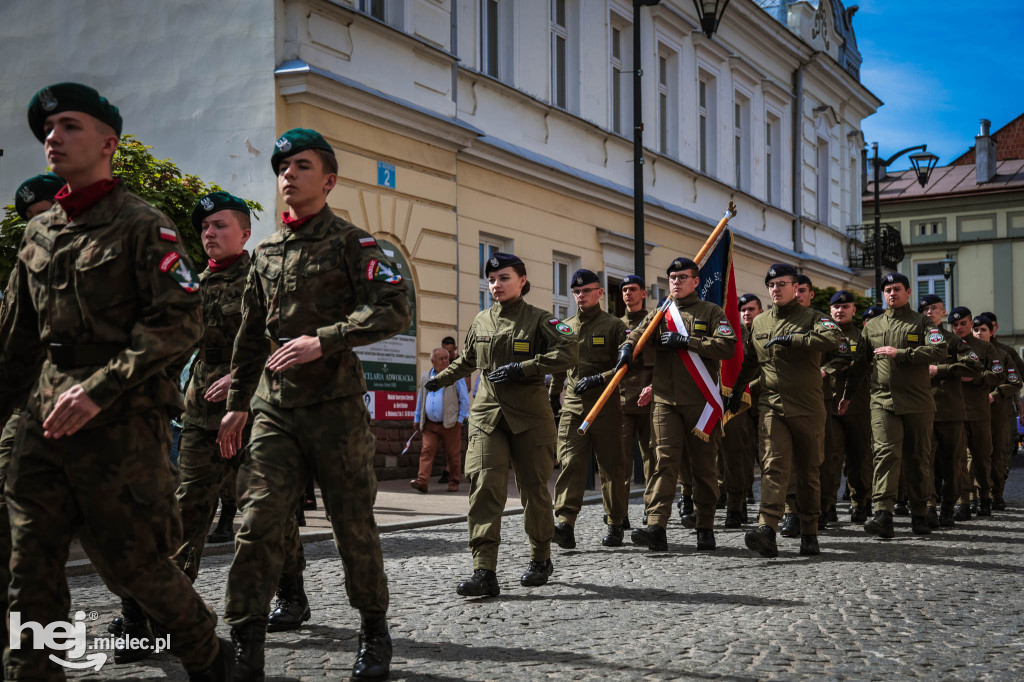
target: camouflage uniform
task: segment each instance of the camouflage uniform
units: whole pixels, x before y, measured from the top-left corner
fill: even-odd
[[[136,598],[148,616],[171,635],[171,648],[188,670],[203,669],[212,663],[219,649],[214,630],[216,619],[169,557],[181,542],[181,519],[173,494],[177,481],[167,456],[170,443],[169,413],[183,408],[171,365],[201,337],[198,285],[172,223],[158,211],[119,185],[71,222],[59,205],[29,222],[16,265],[0,363],[0,415],[20,403],[31,389],[17,432],[6,488],[13,538],[11,608],[24,619],[45,623],[67,620],[70,602],[63,570],[75,532],[104,582],[119,596]],[[42,424],[63,392],[78,384],[102,410],[77,433],[57,440],[44,438]],[[50,661],[46,650],[30,648],[32,635],[25,631],[21,648],[6,653],[7,679],[63,678],[63,669]]]
[[[252,409],[254,416],[248,459],[240,468],[242,522],[227,583],[225,621],[233,627],[266,619],[284,559],[286,541],[283,527],[296,510],[311,474],[317,478],[344,568],[350,604],[364,612],[385,613],[388,606],[388,590],[373,509],[377,486],[373,465],[375,444],[363,395],[366,390],[361,365],[352,348],[388,338],[409,327],[411,315],[404,283],[373,238],[364,231],[337,217],[326,204],[319,214],[296,230],[284,226],[260,244],[254,255],[242,299],[242,321],[233,349],[227,410],[243,412]],[[280,342],[306,335],[319,337],[323,357],[276,372],[266,368],[267,358]]]
[[[14,440],[21,412],[15,411],[5,424],[0,439],[0,586],[4,586],[0,594],[0,606],[6,614],[7,604],[7,593],[6,586],[10,585],[10,574],[9,563],[11,555],[11,533],[8,509],[5,496],[1,493],[6,481],[12,453]],[[0,628],[1,641],[5,647],[8,638],[5,618]]]

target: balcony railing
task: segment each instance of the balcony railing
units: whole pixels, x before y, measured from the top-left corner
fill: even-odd
[[[873,224],[847,226],[847,234],[851,239],[848,245],[848,257],[849,267],[856,269],[875,269],[875,230]],[[881,263],[882,267],[895,270],[904,258],[904,250],[900,231],[891,224],[881,224]]]

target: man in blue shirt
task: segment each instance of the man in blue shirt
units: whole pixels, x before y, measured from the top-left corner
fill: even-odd
[[[446,455],[449,477],[447,491],[453,492],[458,490],[461,477],[461,427],[469,412],[469,396],[465,381],[458,381],[453,385],[434,391],[427,391],[423,385],[437,374],[447,368],[450,362],[449,352],[443,348],[437,348],[431,352],[432,369],[424,373],[420,379],[414,420],[415,426],[422,430],[422,446],[418,476],[409,483],[412,488],[422,493],[428,493],[428,482],[439,442],[443,442]]]

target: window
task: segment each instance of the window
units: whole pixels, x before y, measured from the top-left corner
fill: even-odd
[[[624,69],[622,63],[622,30],[614,25],[611,29],[611,111],[611,129],[618,134],[624,134],[624,128],[622,118],[623,109],[622,92],[622,78]]]
[[[480,0],[480,72],[511,85],[513,81],[513,32],[514,22],[512,0]]]
[[[568,318],[575,313],[576,305],[571,293],[570,278],[574,270],[574,259],[567,255],[555,253],[553,257],[553,300],[552,311],[555,317],[562,319]]]
[[[829,190],[830,186],[829,165],[829,145],[826,139],[819,137],[816,144],[817,167],[817,184],[816,188],[817,198],[817,219],[820,224],[830,225],[830,203]]]
[[[766,123],[766,198],[769,204],[779,206],[781,198],[781,165],[780,118],[769,114]]]
[[[677,58],[676,53],[663,46],[659,45],[658,54],[658,149],[660,153],[671,156],[677,156],[677,126],[678,122],[675,85],[676,81]]]
[[[481,235],[481,240],[479,244],[478,270],[479,282],[479,289],[478,304],[480,310],[484,310],[490,307],[494,303],[489,291],[485,269],[487,260],[495,253],[505,249],[504,243],[499,239]]]
[[[563,109],[567,108],[567,55],[568,31],[566,15],[566,0],[552,0],[551,37],[551,53],[552,73],[551,77],[552,95],[552,103]]]
[[[943,265],[938,262],[932,262],[930,263],[917,263],[916,268],[917,300],[919,300],[928,294],[934,294],[945,300],[946,298],[946,281],[943,272]]]
[[[365,13],[372,17],[388,24],[396,28],[401,29],[403,24],[404,4],[404,0],[361,0],[361,10]]]
[[[700,171],[714,176],[716,169],[716,128],[715,124],[716,112],[716,79],[702,71],[699,73],[698,88],[698,167]]]
[[[658,305],[662,301],[664,297],[668,296],[669,291],[667,278],[663,277],[658,277],[656,284],[652,285],[649,290],[649,297],[653,302],[654,305]]]
[[[918,224],[918,236],[928,236],[940,234],[940,223],[936,222],[924,222]]]
[[[619,14],[612,12],[609,18],[609,70],[610,74],[609,93],[609,127],[614,133],[627,136],[632,125],[632,74],[631,70],[632,54],[632,39],[631,24]]]
[[[749,193],[751,182],[750,125],[750,100],[736,92],[734,99],[733,121],[734,125],[734,164],[735,168],[734,179],[736,187]]]

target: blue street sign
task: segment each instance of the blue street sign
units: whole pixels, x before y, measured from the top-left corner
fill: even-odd
[[[395,165],[383,162],[378,162],[378,185],[392,189],[396,189],[395,170]]]

